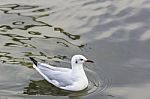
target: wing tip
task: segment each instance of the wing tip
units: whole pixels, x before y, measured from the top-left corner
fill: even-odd
[[[38,63],[34,58],[30,57],[29,57],[32,62],[37,66],[37,62]]]

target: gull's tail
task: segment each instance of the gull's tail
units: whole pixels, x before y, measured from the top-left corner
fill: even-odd
[[[32,62],[37,66],[37,62],[38,63],[34,58],[30,57],[29,57]]]

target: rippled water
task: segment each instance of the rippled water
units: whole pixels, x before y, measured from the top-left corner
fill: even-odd
[[[3,99],[65,99],[69,98],[72,99],[79,99],[83,98],[88,99],[140,99],[149,99],[150,81],[150,53],[149,55],[150,47],[149,45],[150,41],[150,30],[149,32],[150,24],[150,0],[101,0],[97,1],[89,0],[51,0],[1,0],[0,9],[0,76],[0,98]],[[92,64],[85,64],[85,69],[90,83],[88,88],[80,92],[70,92],[59,89],[48,83],[32,68],[32,64],[28,58],[30,55],[40,61],[52,64],[56,66],[69,67],[70,63],[69,62],[73,54],[82,54],[89,58],[93,59],[96,63]]]

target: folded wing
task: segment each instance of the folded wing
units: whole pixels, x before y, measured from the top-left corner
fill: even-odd
[[[71,69],[67,68],[64,68],[56,67],[43,63],[38,62],[32,58],[32,59],[30,58],[33,62],[34,63],[33,66],[48,82],[53,84],[54,85],[58,87],[65,87],[71,85],[72,85],[73,81],[72,77],[71,76]]]

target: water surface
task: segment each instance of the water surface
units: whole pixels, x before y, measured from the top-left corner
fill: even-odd
[[[132,0],[134,1],[126,0],[101,0],[97,1],[89,0],[84,1],[76,0],[57,0],[53,1],[45,0],[44,1],[38,0],[26,0],[22,1],[16,0],[1,0],[0,9],[0,76],[0,94],[2,99],[42,99],[68,99],[66,98],[75,99],[79,99],[83,98],[88,99],[139,99],[149,99],[150,81],[150,56],[149,52],[150,48],[149,44],[150,42],[150,35],[149,31],[150,25],[150,4],[149,0]],[[39,61],[49,63],[55,65],[55,66],[70,67],[69,62],[73,54],[82,54],[89,58],[93,59],[96,63],[92,64],[86,64],[85,68],[90,82],[89,87],[85,90],[80,92],[74,93],[58,89],[48,83],[32,68],[32,64],[28,58],[29,56],[34,57]]]

